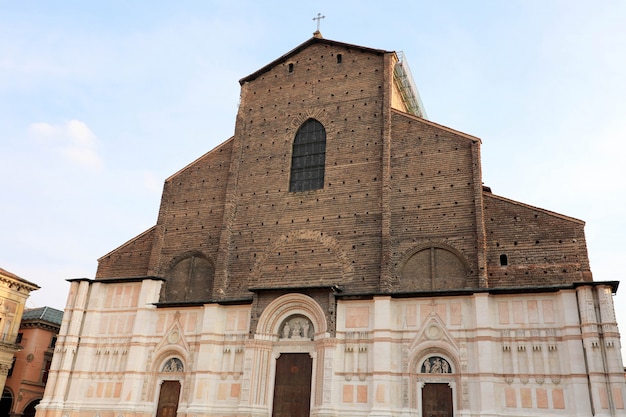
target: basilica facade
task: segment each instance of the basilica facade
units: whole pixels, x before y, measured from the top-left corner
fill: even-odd
[[[497,195],[481,181],[481,139],[428,120],[403,54],[324,39],[318,31],[312,38],[241,80],[241,99],[232,137],[165,180],[157,224],[100,258],[95,278],[71,279],[71,286],[44,397],[36,417],[389,416],[626,416],[624,401],[626,387],[612,297],[618,282],[595,282],[591,276],[583,221]]]

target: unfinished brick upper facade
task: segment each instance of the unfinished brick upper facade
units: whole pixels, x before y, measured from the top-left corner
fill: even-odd
[[[177,263],[192,256],[205,264],[202,279],[195,279],[195,296],[168,299],[164,288],[161,302],[210,302],[251,298],[250,288],[288,288],[338,286],[344,294],[376,294],[523,286],[543,286],[591,280],[582,221],[498,197],[482,184],[479,139],[407,113],[393,73],[399,57],[393,52],[358,47],[315,37],[240,82],[243,89],[233,137],[166,180],[157,225],[99,260],[97,279],[152,276],[165,278],[165,288],[190,283],[173,277]],[[310,118],[319,121],[327,131],[324,188],[301,192],[289,192],[292,144],[299,127]]]

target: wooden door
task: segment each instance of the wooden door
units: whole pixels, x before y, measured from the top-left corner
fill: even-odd
[[[179,381],[163,381],[160,390],[159,400],[158,404],[156,417],[176,417],[181,386]]]
[[[422,390],[422,417],[453,417],[452,394],[452,390],[447,383],[426,383]]]
[[[312,371],[312,359],[308,353],[284,353],[276,360],[276,371],[272,417],[309,417],[310,411],[311,379]]]

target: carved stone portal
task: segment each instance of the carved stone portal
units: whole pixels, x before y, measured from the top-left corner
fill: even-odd
[[[280,340],[312,340],[314,331],[311,321],[306,317],[299,315],[295,315],[287,318],[280,326],[279,337]]]

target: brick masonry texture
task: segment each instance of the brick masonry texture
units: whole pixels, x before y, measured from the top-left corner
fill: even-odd
[[[96,278],[111,278],[134,277],[145,277],[147,272],[153,243],[155,239],[155,226],[139,236],[133,239],[111,253],[104,256],[98,260],[98,268]]]
[[[214,266],[215,276],[206,278],[213,285],[207,302],[252,299],[250,288],[274,289],[340,287],[344,294],[363,294],[549,285],[591,280],[582,221],[498,197],[482,189],[479,139],[401,111],[393,80],[395,53],[362,48],[325,40],[313,40],[243,80],[234,136],[166,180],[156,226],[100,259],[96,279],[150,276],[169,278],[177,262],[191,256],[204,258]],[[294,193],[289,191],[292,143],[299,126],[311,117],[319,121],[326,128],[326,163],[323,189]],[[255,300],[255,312],[270,301],[265,294]]]

